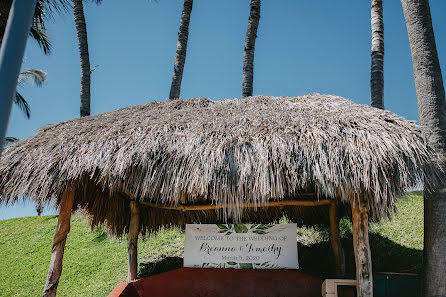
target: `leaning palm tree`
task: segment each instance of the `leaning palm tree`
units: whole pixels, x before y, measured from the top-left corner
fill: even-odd
[[[177,46],[174,65],[174,69],[172,78],[172,82],[169,97],[169,99],[176,99],[180,98],[181,85],[186,56],[189,28],[190,18],[193,5],[193,0],[184,0],[183,8],[180,23]]]
[[[371,0],[371,29],[372,37],[371,60],[371,76],[370,80],[371,96],[371,106],[384,109],[384,83],[383,74],[384,52],[384,34],[383,13],[382,0]]]
[[[46,28],[45,21],[50,18],[56,13],[61,13],[67,9],[69,5],[68,0],[37,0],[36,7],[34,13],[33,21],[30,30],[30,36],[37,42],[44,52],[46,54],[50,53],[51,45],[47,36],[46,32]],[[0,0],[0,45],[2,42],[4,33],[11,6],[13,0]]]
[[[446,296],[446,226],[445,222],[446,214],[446,102],[442,76],[436,46],[429,4],[429,0],[401,0],[407,28],[412,56],[414,77],[417,96],[419,116],[423,133],[427,141],[438,152],[438,158],[431,163],[439,163],[441,169],[438,173],[440,182],[435,182],[435,176],[425,175],[424,190],[424,241],[423,264],[423,292],[425,297]]]
[[[250,13],[247,30],[244,49],[243,70],[242,97],[252,96],[253,92],[253,67],[254,59],[255,43],[257,35],[257,31],[260,18],[260,14],[261,0],[251,0],[250,9]]]
[[[90,93],[91,81],[91,74],[89,54],[88,45],[88,41],[85,18],[83,4],[83,0],[73,0],[73,7],[76,30],[78,42],[78,46],[80,58],[80,69],[81,67],[80,76],[81,76],[80,83],[80,116],[82,117],[90,115],[90,103],[91,97]],[[93,0],[96,4],[100,4],[103,0]]]

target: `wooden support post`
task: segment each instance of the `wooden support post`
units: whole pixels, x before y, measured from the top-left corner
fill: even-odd
[[[132,281],[136,279],[138,270],[137,250],[139,230],[140,226],[139,225],[139,209],[137,201],[130,201],[130,211],[131,215],[130,222],[128,238],[128,281]]]
[[[183,209],[179,215],[179,219],[178,223],[180,228],[180,230],[185,230],[185,223],[186,211],[184,210]],[[184,191],[182,191],[181,194],[181,200],[180,198],[181,205],[185,205],[186,203],[186,195]]]
[[[345,278],[345,257],[343,248],[340,237],[338,209],[336,201],[333,199],[330,204],[329,208],[330,226],[330,239],[333,253],[335,258],[336,270],[336,278]]]
[[[368,215],[364,198],[359,195],[352,194],[350,197],[352,210],[353,232],[353,239],[356,267],[357,291],[357,297],[373,297],[372,265],[371,258],[371,253],[369,244],[368,229]]]
[[[56,232],[53,239],[51,260],[43,293],[42,297],[56,296],[57,289],[62,270],[64,252],[67,236],[70,230],[70,223],[74,197],[74,189],[70,187],[63,193],[60,208]]]

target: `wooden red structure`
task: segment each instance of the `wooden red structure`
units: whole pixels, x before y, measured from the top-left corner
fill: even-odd
[[[149,277],[132,282],[118,284],[108,297],[141,297],[146,296],[181,297],[213,296],[211,297],[244,296],[269,297],[273,296],[290,297],[321,297],[321,290],[322,280],[299,272],[294,270],[261,270],[227,269],[208,268],[204,269],[196,268],[182,268],[172,271]]]

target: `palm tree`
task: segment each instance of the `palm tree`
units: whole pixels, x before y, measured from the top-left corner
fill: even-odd
[[[47,34],[45,29],[38,23],[37,22],[33,22],[31,26],[29,34],[32,39],[36,41],[45,54],[50,54],[52,47],[51,41],[50,40]]]
[[[193,5],[193,0],[184,0],[183,8],[180,23],[177,46],[174,65],[174,69],[172,78],[172,82],[169,97],[169,99],[176,99],[180,98],[181,85],[183,74],[184,67],[186,56],[189,28],[190,18]]]
[[[379,108],[384,110],[384,83],[383,74],[384,52],[384,32],[383,15],[382,0],[371,0],[371,28],[372,38],[371,61],[371,76],[370,80],[371,94],[371,106]]]
[[[440,182],[435,182],[435,175],[425,175],[424,190],[424,240],[423,263],[423,292],[425,297],[438,296],[446,296],[446,226],[445,222],[446,214],[446,102],[442,76],[436,46],[429,4],[429,0],[401,0],[407,28],[412,56],[414,77],[417,96],[419,117],[423,133],[428,142],[438,154],[438,158],[431,163],[439,163],[441,169],[437,173],[440,177]]]
[[[56,13],[60,13],[67,9],[69,5],[68,0],[37,0],[37,1],[32,24],[30,31],[30,36],[37,42],[44,52],[46,54],[50,53],[51,48],[51,44],[46,33],[45,20],[52,17]],[[13,0],[0,0],[0,45],[1,45],[9,13]]]
[[[257,31],[260,18],[260,14],[261,0],[251,0],[250,9],[250,13],[247,30],[244,50],[243,71],[242,97],[252,96],[253,92],[253,67],[255,46],[255,42],[257,35]]]
[[[36,211],[39,217],[40,215],[41,217],[41,215],[43,211],[43,207],[41,199],[40,201],[39,199],[36,203]]]
[[[32,70],[27,70],[19,74],[18,82],[17,85],[19,88],[28,83],[32,84],[40,88],[46,81],[46,74],[44,71],[36,69],[30,69]],[[26,118],[30,118],[30,109],[28,104],[24,97],[17,91],[13,102],[25,113]]]
[[[32,84],[40,88],[46,81],[46,74],[43,70],[32,69],[31,70],[27,70],[19,74],[18,82],[16,87],[21,87],[28,83]],[[16,89],[16,93],[13,101],[23,112],[26,118],[29,119],[30,117],[30,109],[29,105],[23,96]],[[9,144],[13,142],[18,141],[18,139],[14,137],[6,137],[5,140],[6,143]]]
[[[18,82],[16,87],[21,87],[27,83],[33,84],[34,85],[40,87],[46,82],[46,74],[43,70],[32,69],[31,70],[27,70],[19,74]],[[30,117],[30,108],[28,103],[24,97],[16,89],[16,93],[13,101],[23,112],[26,118],[29,119]],[[18,141],[18,139],[14,137],[5,137],[5,143],[8,144]]]
[[[78,42],[78,46],[80,57],[80,62],[81,70],[80,74],[81,78],[80,87],[80,99],[81,103],[80,108],[80,116],[82,117],[90,115],[90,100],[91,74],[89,54],[88,45],[88,41],[85,18],[82,0],[73,0],[73,7],[76,30]],[[103,0],[93,0],[96,4],[100,4]]]

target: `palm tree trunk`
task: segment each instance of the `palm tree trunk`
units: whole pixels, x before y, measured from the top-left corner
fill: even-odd
[[[183,8],[182,13],[178,35],[178,39],[176,52],[174,65],[174,69],[169,97],[169,99],[176,99],[180,98],[181,85],[182,81],[184,67],[186,56],[188,38],[189,30],[190,18],[193,5],[193,0],[184,0]]]
[[[250,9],[250,14],[249,18],[247,31],[246,35],[244,51],[243,68],[243,78],[242,93],[242,97],[252,96],[253,92],[253,67],[254,59],[255,43],[257,35],[257,31],[260,18],[260,14],[261,0],[251,0]]]
[[[90,86],[91,76],[89,56],[87,35],[85,19],[83,5],[82,0],[73,0],[73,6],[75,23],[78,41],[78,46],[80,57],[81,72],[80,89],[80,99],[81,103],[80,108],[80,116],[82,117],[90,115]]]
[[[39,200],[36,205],[36,211],[38,216],[42,216],[41,215],[43,211],[43,207],[42,202],[43,201]]]
[[[8,18],[10,9],[12,5],[12,0],[1,0],[0,3],[0,46],[1,46],[3,38],[4,33],[5,31]]]
[[[384,81],[383,74],[384,52],[384,32],[383,15],[382,0],[371,0],[371,26],[372,38],[371,61],[371,76],[370,80],[371,94],[371,106],[379,108],[384,110]]]
[[[446,103],[442,75],[439,63],[428,0],[401,0],[409,38],[412,56],[414,77],[418,103],[418,109],[421,127],[425,137],[430,145],[438,152],[438,160],[431,160],[435,162],[439,162],[444,172],[446,168]],[[423,278],[423,293],[425,297],[438,296],[446,296],[446,226],[444,222],[446,218],[446,177],[439,169],[442,183],[433,183],[434,176],[425,175],[424,192],[424,206],[425,212],[424,229]]]

